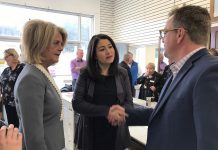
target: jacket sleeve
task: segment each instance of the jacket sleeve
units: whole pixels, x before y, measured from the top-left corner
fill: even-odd
[[[94,104],[90,102],[90,98],[88,95],[88,80],[90,80],[90,79],[87,72],[83,68],[80,72],[79,78],[78,78],[76,87],[74,93],[72,101],[72,106],[74,110],[80,114],[82,114],[88,116],[103,116],[107,117],[109,111],[109,107],[108,106],[98,105]],[[93,88],[92,86],[91,88]]]
[[[24,137],[25,141],[24,139],[26,149],[33,150],[47,150],[47,147],[45,142],[44,133],[43,115],[44,109],[44,104],[45,84],[41,78],[37,77],[37,75],[29,75],[24,78],[18,81],[17,85],[17,89],[15,91],[16,99],[18,100],[18,104],[17,109],[19,112],[21,117],[23,129]]]
[[[124,100],[123,100],[121,101],[121,106],[122,104],[125,108],[128,107],[132,107],[133,105],[133,101],[131,87],[130,82],[128,82],[129,80],[128,73],[127,75],[127,70],[122,69],[122,76],[120,78],[122,85],[122,86],[124,90]],[[122,102],[123,101],[123,104]]]
[[[126,108],[125,110],[128,115],[127,119],[126,120],[126,124],[129,126],[147,126],[149,122],[150,115],[152,114],[153,110],[152,108],[140,107],[136,108]]]
[[[208,67],[205,72],[204,71],[195,86],[193,93],[194,102],[193,103],[193,114],[197,139],[198,146],[197,150],[203,150],[205,149],[216,150],[218,149],[218,145],[215,139],[218,139],[218,121],[217,117],[218,111],[218,91],[217,82],[216,82],[218,78],[218,70],[217,63],[212,66],[213,67]]]
[[[136,83],[139,84],[144,84],[145,80],[145,78],[144,74],[138,78],[137,79]]]

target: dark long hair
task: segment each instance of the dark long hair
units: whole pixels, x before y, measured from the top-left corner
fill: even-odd
[[[86,67],[90,76],[95,79],[99,77],[100,75],[100,71],[101,71],[97,60],[96,57],[96,49],[97,45],[101,39],[105,39],[109,40],[113,47],[115,51],[115,56],[114,60],[110,66],[109,70],[109,74],[112,75],[116,74],[118,69],[119,56],[117,48],[112,38],[105,34],[96,34],[98,35],[94,35],[91,39],[88,46],[87,56],[86,61],[87,59],[87,65]]]

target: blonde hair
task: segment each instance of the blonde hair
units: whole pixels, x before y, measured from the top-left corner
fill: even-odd
[[[10,49],[6,49],[4,52],[4,55],[12,55],[14,59],[14,62],[19,63],[20,63],[19,59],[19,55],[15,49],[13,48],[8,48]]]
[[[151,62],[149,62],[146,66],[146,68],[149,66],[153,68],[155,71],[155,64]]]
[[[63,42],[63,47],[66,43],[67,38],[67,34],[66,32],[63,28],[59,27],[54,24],[50,22],[47,22],[42,20],[34,19],[35,20],[31,20],[26,23],[23,30],[22,41],[21,48],[22,46],[22,55],[23,59],[26,63],[33,64],[39,64],[43,62],[43,60],[45,60],[44,56],[42,55],[43,53],[50,45],[51,44],[54,37],[55,33],[59,32],[61,34]]]

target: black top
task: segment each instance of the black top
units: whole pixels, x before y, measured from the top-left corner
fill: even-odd
[[[106,116],[102,116],[98,117],[94,117],[94,137],[93,142],[94,150],[113,150],[115,147],[116,136],[116,132],[117,128],[108,123]],[[118,104],[116,88],[115,77],[113,76],[101,76],[95,84],[94,97],[94,103],[98,105],[102,105],[111,106],[115,104]]]
[[[159,94],[160,93],[167,79],[172,75],[172,71],[171,71],[170,67],[172,64],[168,65],[167,65],[164,70],[163,75],[162,73],[161,77],[159,81],[159,85],[160,85],[158,89]]]
[[[5,68],[1,75],[0,79],[0,83],[2,96],[3,103],[6,105],[14,106],[15,108],[14,95],[14,86],[18,76],[24,67],[24,64],[17,64],[16,68],[13,70],[9,67]]]
[[[143,99],[146,100],[146,97],[152,97],[156,98],[153,100],[158,101],[159,89],[158,91],[159,81],[161,77],[161,75],[155,71],[152,75],[153,76],[147,76],[147,75],[145,76],[144,74],[137,79],[137,84],[141,84],[139,94],[139,99]],[[156,91],[154,93],[150,88],[151,86],[155,86],[156,87]]]
[[[127,65],[129,64],[126,64],[123,60],[120,64],[120,66],[126,69],[127,71],[130,82],[130,86],[132,83],[132,77],[130,69],[131,68]]]
[[[120,66],[126,69],[128,74],[129,79],[131,87],[132,96],[134,96],[134,92],[135,94],[134,90],[135,91],[133,84],[132,86],[132,77],[130,68],[126,62],[122,61],[120,64]]]
[[[85,67],[80,70],[80,74],[78,79],[77,81],[77,85],[78,85],[75,90],[72,101],[73,110],[80,114],[80,118],[76,127],[77,127],[75,132],[74,141],[75,145],[78,149],[87,150],[95,150],[93,147],[94,142],[93,141],[93,135],[95,134],[93,124],[94,126],[94,122],[93,118],[97,116],[107,116],[109,111],[109,107],[105,105],[95,105],[94,102],[95,97],[94,92],[98,92],[99,94],[99,91],[95,91],[96,87],[96,83],[100,81],[96,80],[93,80],[93,78],[89,73],[87,68]],[[128,77],[126,69],[123,68],[119,66],[118,67],[117,73],[114,74],[116,88],[113,89],[117,91],[116,92],[117,101],[119,101],[119,104],[125,108],[129,108],[133,106],[132,98],[131,94],[131,90],[129,82],[125,82],[129,80]],[[128,136],[123,136],[123,133],[128,134],[129,134],[129,132],[125,125],[119,127],[117,130],[116,137],[117,135],[116,142],[116,147],[122,149],[124,149],[129,146],[130,142],[130,137]],[[107,96],[101,96],[104,98]],[[108,84],[104,86],[109,86]],[[118,132],[118,131],[122,131],[123,132]],[[102,100],[106,101],[105,99]]]

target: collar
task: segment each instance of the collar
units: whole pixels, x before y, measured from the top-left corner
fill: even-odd
[[[197,52],[202,49],[206,47],[200,47],[192,51],[186,55],[177,62],[173,63],[170,67],[171,72],[172,70],[173,76],[173,80],[175,78],[179,71],[188,59]]]
[[[83,59],[76,59],[77,62],[83,62]]]

